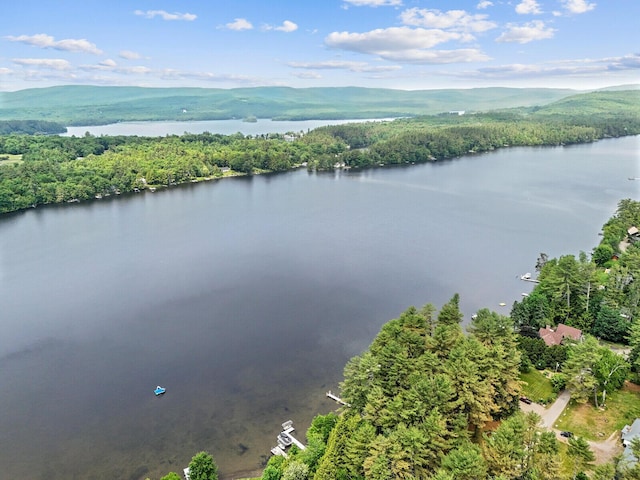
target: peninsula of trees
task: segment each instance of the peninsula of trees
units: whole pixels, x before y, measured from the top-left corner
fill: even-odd
[[[568,385],[574,401],[603,408],[607,393],[618,391],[627,377],[637,380],[640,372],[640,239],[629,238],[629,230],[640,223],[640,201],[622,200],[614,217],[604,227],[604,237],[591,258],[582,253],[577,261],[571,255],[539,262],[540,280],[532,295],[513,308],[512,318],[484,309],[476,313],[464,333],[457,294],[438,311],[431,303],[420,308],[410,307],[397,318],[386,323],[367,350],[346,363],[340,395],[347,405],[338,413],[316,416],[307,433],[307,449],[291,448],[287,457],[271,456],[261,480],[566,480],[632,480],[640,478],[640,438],[630,446],[634,461],[593,464],[594,455],[584,437],[572,437],[563,445],[552,431],[544,427],[538,414],[522,412],[519,405],[522,385],[519,374],[530,369],[529,349],[521,339],[534,339],[530,329],[546,324],[567,323],[585,328],[583,341],[560,345],[554,376],[563,381],[558,390]],[[610,326],[630,347],[628,358],[616,353],[589,334],[607,331]],[[605,244],[617,253],[605,261],[599,252]],[[540,351],[537,359],[542,360],[548,352]]]
[[[601,138],[640,134],[640,91],[610,91],[579,95],[542,107],[523,108],[474,114],[446,114],[383,122],[366,122],[319,128],[307,133],[302,132],[257,136],[204,134],[160,137],[104,136],[63,137],[36,135],[0,135],[0,214],[46,204],[82,201],[114,194],[140,191],[217,178],[227,175],[283,171],[303,165],[310,169],[351,168],[435,161],[512,146],[543,145],[563,145],[595,141]]]

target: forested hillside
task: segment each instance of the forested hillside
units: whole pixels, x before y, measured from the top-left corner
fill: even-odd
[[[487,88],[413,91],[348,87],[298,89],[283,87],[263,87],[230,89],[62,86],[0,93],[0,119],[17,120],[43,120],[54,121],[67,125],[95,125],[128,121],[176,120],[182,121],[226,119],[251,117],[284,120],[385,118],[435,114],[455,110],[474,111],[523,106],[543,105],[576,93],[567,89]]]
[[[545,107],[526,108],[503,110],[467,115],[441,115],[397,120],[392,123],[381,124],[377,123],[349,124],[318,128],[312,132],[312,138],[326,136],[339,139],[349,146],[350,150],[342,155],[341,161],[347,166],[368,166],[381,164],[399,164],[448,158],[510,146],[555,145],[589,142],[602,138],[638,134],[640,130],[640,91],[597,92],[573,96]],[[334,162],[323,162],[321,157],[314,166],[318,168],[332,168]]]
[[[56,134],[64,133],[68,130],[64,126],[58,123],[45,121],[33,120],[0,120],[0,135],[19,134],[33,135]]]
[[[588,94],[575,99],[565,114],[545,114],[521,109],[477,114],[427,116],[384,122],[366,122],[319,128],[308,133],[291,131],[289,135],[262,135],[254,137],[239,134],[227,136],[209,133],[158,138],[115,136],[58,137],[54,136],[0,135],[0,214],[45,204],[82,201],[114,194],[140,191],[217,178],[227,175],[283,171],[301,165],[311,169],[351,168],[435,161],[512,146],[539,145],[558,145],[588,142],[612,136],[640,134],[640,103],[619,112],[608,110],[608,103],[596,114],[582,114],[579,105],[592,99]],[[611,97],[626,98],[638,92],[610,92]]]

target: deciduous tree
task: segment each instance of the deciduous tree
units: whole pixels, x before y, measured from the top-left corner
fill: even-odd
[[[196,454],[192,459],[188,467],[190,480],[218,480],[217,466],[214,461],[210,453],[203,451]]]

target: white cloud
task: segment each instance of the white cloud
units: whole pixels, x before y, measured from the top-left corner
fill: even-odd
[[[516,13],[521,14],[539,14],[543,13],[539,5],[536,0],[522,0],[516,7]]]
[[[640,69],[640,52],[635,54],[630,54],[625,56],[608,58],[602,60],[607,63],[608,70],[633,70]]]
[[[137,10],[133,12],[136,15],[151,19],[155,18],[156,16],[161,18],[167,21],[174,21],[178,20],[185,21],[192,21],[196,19],[197,15],[189,13],[180,13],[178,12],[170,13],[163,10],[149,10],[145,11]]]
[[[298,25],[291,21],[287,20],[285,20],[282,25],[279,26],[265,25],[261,28],[264,30],[273,30],[280,31],[288,33],[292,32],[298,29]]]
[[[26,35],[14,36],[6,36],[5,38],[13,42],[18,42],[42,48],[50,48],[63,51],[86,53],[94,54],[98,55],[104,53],[96,47],[96,45],[84,39],[65,39],[56,41],[54,37],[46,34],[36,34],[30,36]]]
[[[497,27],[495,23],[487,20],[488,15],[484,14],[470,14],[463,10],[452,10],[444,12],[434,9],[427,9],[411,8],[401,13],[400,18],[405,25],[445,29],[449,29],[457,31],[483,32]]]
[[[237,31],[248,30],[249,30],[253,29],[253,25],[250,22],[243,18],[236,18],[234,21],[226,24],[226,28]]]
[[[30,67],[36,67],[60,71],[65,70],[69,70],[71,67],[70,63],[66,60],[62,59],[47,59],[24,58],[20,59],[12,59],[12,62],[19,65]]]
[[[288,63],[288,66],[298,69],[327,70],[325,69],[348,70],[354,72],[373,72],[394,71],[403,68],[399,66],[382,65],[378,66],[372,65],[366,62],[333,60],[317,62],[292,62]]]
[[[507,24],[507,31],[503,32],[496,40],[498,42],[504,42],[508,43],[513,42],[524,44],[536,40],[548,39],[553,37],[555,30],[551,28],[545,27],[544,22],[537,20],[520,26],[513,24]]]
[[[388,6],[402,6],[402,0],[345,0],[345,3],[355,6],[367,6],[371,7]]]
[[[396,62],[421,63],[446,63],[484,61],[489,60],[489,57],[477,49],[437,50],[430,50],[433,46],[453,40],[464,41],[469,40],[469,35],[458,32],[446,31],[439,29],[430,29],[403,27],[384,28],[363,33],[333,32],[325,38],[325,44],[330,47],[366,54],[375,55],[383,59]]]
[[[129,60],[133,60],[141,58],[141,56],[139,53],[127,50],[123,50],[119,52],[119,56],[122,58]]]
[[[580,14],[592,10],[596,7],[596,3],[590,3],[586,0],[561,0],[561,2],[567,11],[573,14]]]
[[[378,29],[363,33],[334,32],[325,37],[325,43],[331,47],[370,54],[378,54],[383,51],[397,51],[407,49],[426,49],[447,41],[460,39],[464,36],[457,32],[448,32],[438,29],[430,29],[402,27],[392,27],[384,29]]]
[[[153,71],[149,68],[145,66],[133,66],[129,67],[120,67],[116,70],[121,73],[140,74],[147,74],[152,72]]]
[[[315,72],[305,71],[301,72],[296,72],[292,73],[292,75],[298,78],[303,79],[310,79],[314,80],[321,79],[322,77],[319,73]]]
[[[249,86],[262,86],[276,84],[268,79],[256,77],[221,73],[205,72],[183,71],[172,69],[153,69],[143,66],[122,67],[118,66],[109,66],[109,62],[102,62],[98,64],[73,67],[64,60],[24,59],[15,59],[14,63],[25,67],[12,70],[0,67],[0,77],[22,82],[37,82],[41,84],[91,84],[139,86],[153,87],[162,86],[184,86],[185,81],[191,84],[196,81],[199,85],[213,84],[233,87],[239,84]],[[9,83],[2,83],[5,90]]]
[[[467,78],[472,77],[481,77],[489,79],[546,77],[566,76],[570,77],[603,76],[622,71],[640,70],[640,54],[631,54],[618,57],[609,57],[597,59],[580,59],[564,60],[538,64],[511,64],[481,68],[475,71],[460,72],[453,74]]]
[[[471,62],[482,62],[490,60],[491,58],[478,49],[431,50],[422,50],[415,49],[411,50],[406,50],[398,52],[390,52],[379,55],[385,59],[403,63],[428,64],[468,63]]]
[[[298,27],[295,23],[288,20],[285,20],[282,25],[283,26],[277,27],[276,26],[275,30],[286,32],[292,32],[298,29]]]
[[[478,3],[476,7],[478,9],[485,9],[489,7],[494,5],[493,2],[487,0],[483,0]]]
[[[106,71],[115,73],[128,75],[132,74],[143,75],[150,74],[153,70],[145,66],[118,66],[115,61],[109,59],[94,65],[82,65],[78,67],[79,70],[88,71]]]

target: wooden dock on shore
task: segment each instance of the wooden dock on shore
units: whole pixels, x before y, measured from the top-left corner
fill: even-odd
[[[327,397],[333,400],[342,405],[346,406],[350,406],[349,404],[336,395],[334,394],[330,391],[329,390],[326,394]]]
[[[270,450],[273,455],[279,455],[287,458],[286,449],[293,444],[297,446],[301,450],[305,450],[306,446],[296,439],[291,433],[296,430],[294,429],[292,420],[288,420],[282,424],[282,431],[278,434],[277,439],[277,445]]]
[[[530,273],[526,273],[526,274],[520,276],[519,278],[524,281],[535,283],[539,283],[539,280],[538,280],[531,278],[531,274]]]
[[[288,456],[286,452],[280,446],[276,446],[271,449],[271,453],[274,455],[279,455],[285,457],[283,458],[288,458]]]
[[[282,430],[276,438],[278,444],[270,450],[273,455],[279,455],[288,458],[287,449],[292,445],[294,445],[301,450],[305,450],[306,446],[292,435],[295,430],[292,419],[282,423]],[[326,396],[341,405],[349,407],[351,405],[342,399],[337,395],[330,391],[326,392]]]

